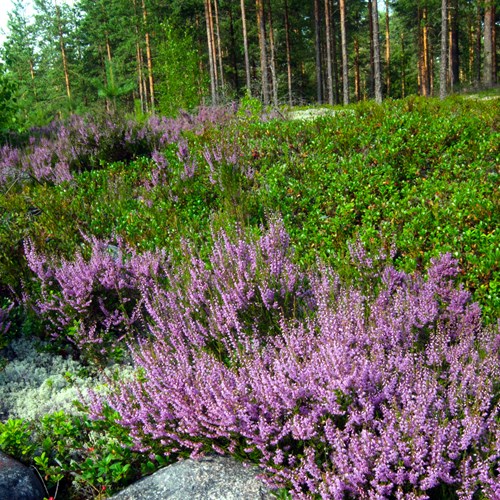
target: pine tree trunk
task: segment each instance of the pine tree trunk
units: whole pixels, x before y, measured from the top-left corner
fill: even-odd
[[[322,86],[321,57],[321,40],[320,21],[319,4],[319,0],[314,0],[314,18],[315,46],[315,63],[316,77],[317,97],[317,101],[320,105],[322,102]]]
[[[71,91],[69,74],[67,58],[62,27],[59,7],[60,6],[56,5],[56,15],[57,25],[59,37],[60,47],[62,59],[63,68],[65,80],[66,93],[69,100],[71,100]]]
[[[149,94],[151,107],[151,111],[154,112],[155,107],[154,86],[153,69],[151,47],[150,40],[150,36],[148,28],[148,15],[145,0],[142,0],[142,10],[145,32],[146,52],[148,73],[149,89]]]
[[[37,90],[36,88],[35,75],[33,59],[30,56],[29,62],[30,68],[31,86],[32,84],[33,94],[36,102],[38,99]]]
[[[406,85],[406,56],[404,38],[404,34],[402,33],[400,34],[401,48],[401,60],[402,58],[401,65],[401,97],[403,98],[405,97]]]
[[[218,0],[214,0],[215,25],[215,33],[217,41],[217,54],[219,67],[220,83],[221,87],[224,88],[225,84],[224,80],[223,67],[222,53],[221,46],[221,40],[219,26],[218,2]]]
[[[440,88],[439,93],[440,99],[445,99],[447,92],[447,69],[448,47],[448,21],[447,0],[442,0],[441,5],[441,41],[440,64]]]
[[[214,68],[216,63],[213,57],[214,52],[213,51],[211,30],[210,15],[209,4],[210,0],[205,0],[204,3],[207,37],[207,41],[209,60],[210,87],[211,89],[211,101],[214,106],[217,102],[217,89],[215,72]]]
[[[213,19],[212,4],[212,0],[208,0],[207,4],[208,8],[208,20],[210,28],[209,32],[210,34],[210,46],[212,53],[213,68],[215,85],[217,95],[219,90],[219,78],[217,66],[217,50],[216,45],[214,24]]]
[[[493,55],[495,48],[493,42],[494,38],[493,31],[495,28],[495,6],[492,0],[485,0],[484,25],[484,54],[483,77],[483,84],[487,87],[491,87],[494,82]]]
[[[430,96],[430,75],[429,52],[429,39],[427,21],[427,9],[424,7],[421,12],[421,16],[420,44],[420,70],[419,74],[420,78],[420,92],[422,96]]]
[[[287,63],[287,77],[288,95],[289,105],[291,106],[293,105],[292,84],[292,73],[291,58],[290,35],[289,15],[288,8],[288,1],[284,0],[285,30],[286,57]]]
[[[474,56],[475,66],[475,84],[479,85],[481,78],[481,33],[482,29],[481,6],[478,0],[476,19],[475,46]]]
[[[460,67],[459,40],[459,0],[451,0],[452,4],[452,8],[450,10],[451,17],[450,30],[450,59],[449,63],[451,76],[450,81],[452,86],[459,84],[460,79],[460,75],[459,71]]]
[[[389,0],[386,0],[385,3],[386,12],[385,13],[385,65],[386,63],[385,74],[386,96],[390,96],[391,88],[391,79],[390,75],[391,69],[391,55],[390,32],[389,5]]]
[[[493,53],[492,54],[492,66],[493,74],[492,76],[493,80],[493,84],[497,83],[498,79],[497,52],[497,30],[499,29],[498,25],[495,21],[496,17],[496,6],[493,15],[492,40]]]
[[[333,4],[333,0],[329,0],[330,10],[331,29],[332,57],[333,82],[334,96],[334,103],[337,104],[340,102],[339,95],[339,83],[340,81],[339,68],[337,56],[337,47],[336,26]]]
[[[368,0],[368,20],[369,28],[370,50],[370,68],[369,91],[369,96],[374,98],[375,92],[375,74],[374,53],[374,49],[373,18],[373,4],[374,0]]]
[[[266,36],[264,15],[263,0],[256,0],[257,22],[260,53],[261,78],[263,101],[265,105],[269,105],[269,82],[267,58]]]
[[[346,21],[346,15],[345,0],[339,0],[340,12],[341,34],[342,69],[343,97],[343,102],[345,105],[349,104],[349,92],[348,69],[347,44]]]
[[[241,8],[242,24],[243,35],[244,55],[245,64],[246,84],[247,90],[251,95],[251,78],[249,58],[248,40],[247,33],[246,19],[245,4],[245,0],[241,0],[240,4]]]
[[[423,82],[424,66],[423,43],[423,32],[421,24],[422,24],[421,15],[421,10],[419,7],[417,16],[418,22],[418,46],[417,69],[417,84],[420,96],[424,94]]]
[[[381,73],[380,54],[379,31],[379,25],[378,12],[377,1],[375,0],[372,3],[373,29],[373,37],[374,59],[374,67],[375,101],[380,104],[382,101],[382,82]]]
[[[270,53],[270,63],[271,77],[272,87],[273,101],[273,105],[277,107],[278,105],[278,88],[276,68],[275,59],[275,47],[274,34],[272,13],[270,0],[267,0],[267,5],[269,25],[269,31]]]
[[[435,60],[433,56],[432,43],[432,39],[430,35],[431,30],[428,27],[428,53],[429,77],[429,87],[430,91],[429,95],[433,96],[435,94],[434,90],[435,86],[434,81],[434,72],[435,74],[434,68]]]
[[[472,84],[474,80],[474,69],[475,39],[475,30],[474,23],[469,17],[468,32],[468,79],[470,84]]]
[[[361,87],[360,68],[359,45],[358,39],[356,37],[354,40],[354,53],[355,59],[354,57],[355,77],[354,81],[355,83],[355,98],[358,103],[361,99]]]
[[[231,46],[231,59],[234,75],[233,83],[236,90],[237,95],[239,95],[240,87],[240,83],[238,74],[238,70],[236,50],[236,41],[234,28],[233,9],[232,3],[229,8],[230,34]]]
[[[324,0],[325,21],[326,35],[326,53],[327,75],[327,83],[328,103],[332,106],[334,103],[333,82],[332,61],[332,50],[331,35],[332,37],[331,28],[331,22],[330,5],[329,0]]]
[[[109,37],[107,31],[105,33],[106,57],[107,61],[106,82],[108,86],[114,86],[114,72],[112,64],[111,46],[109,41]],[[106,104],[107,112],[110,113],[111,111],[115,112],[115,103],[113,103],[109,97],[106,97]]]
[[[147,90],[144,79],[144,67],[141,47],[140,42],[140,32],[139,27],[137,21],[137,0],[132,0],[132,3],[134,11],[134,18],[136,22],[134,26],[135,37],[136,57],[137,76],[139,96],[141,107],[141,112],[143,113],[148,111],[147,94]]]
[[[136,40],[136,56],[137,74],[138,84],[139,96],[141,107],[141,112],[144,113],[147,109],[147,98],[145,94],[143,86],[144,82],[143,75],[143,64],[141,51],[140,44],[138,40]]]

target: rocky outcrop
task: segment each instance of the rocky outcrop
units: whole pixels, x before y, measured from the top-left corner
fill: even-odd
[[[142,479],[111,498],[115,500],[251,500],[271,499],[275,498],[268,487],[258,478],[258,469],[245,467],[239,462],[231,458],[216,456],[209,456],[198,460],[184,460],[162,469],[150,476]]]
[[[10,457],[0,451],[0,499],[11,500],[43,500],[45,493],[43,486],[33,470]]]

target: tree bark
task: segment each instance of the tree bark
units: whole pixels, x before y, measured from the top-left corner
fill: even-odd
[[[354,81],[355,85],[355,89],[354,89],[356,101],[359,102],[361,99],[361,85],[360,70],[359,43],[357,38],[354,38],[354,57],[355,77]]]
[[[332,106],[334,103],[333,82],[332,59],[332,47],[331,38],[332,34],[331,25],[331,21],[330,4],[329,0],[324,0],[325,22],[326,34],[326,54],[327,76],[327,83],[328,103]]]
[[[390,75],[391,69],[391,55],[390,32],[389,5],[389,0],[385,0],[385,7],[386,10],[385,15],[385,65],[386,63],[385,74],[386,96],[390,96],[391,88],[391,79]]]
[[[143,19],[145,30],[146,53],[147,61],[148,74],[149,88],[149,94],[151,107],[151,111],[154,112],[155,107],[154,86],[153,69],[152,56],[151,49],[150,36],[147,24],[148,18],[147,10],[145,0],[142,0],[142,7]]]
[[[247,90],[251,95],[251,78],[249,58],[248,42],[246,21],[245,0],[241,0],[240,5],[241,9],[242,23],[243,36],[244,54],[245,65],[246,83]]]
[[[112,57],[111,46],[109,38],[107,13],[102,2],[101,4],[102,14],[105,21],[104,30],[105,40],[106,54],[107,66],[105,63],[105,70],[106,80],[105,84],[112,87],[114,86],[114,69],[112,65]],[[105,99],[106,105],[106,109],[108,113],[115,112],[115,107],[116,103],[114,102],[107,96]]]
[[[346,23],[346,15],[345,0],[339,0],[340,13],[341,33],[341,41],[342,63],[342,72],[343,94],[343,102],[345,105],[349,104],[349,92],[348,69],[347,42]]]
[[[475,66],[475,82],[477,86],[480,83],[481,79],[481,33],[482,29],[481,6],[479,1],[478,1],[476,17],[476,21],[475,50],[474,54]]]
[[[447,0],[441,0],[441,41],[440,64],[440,88],[439,93],[440,99],[445,99],[447,92],[447,69],[448,47],[448,12],[447,10],[448,4]]]
[[[493,49],[492,58],[493,80],[494,85],[498,80],[497,51],[497,36],[499,27],[495,21],[496,17],[496,6],[493,16],[492,39],[492,45]]]
[[[375,101],[380,104],[382,101],[382,82],[381,75],[380,54],[379,31],[379,24],[378,13],[377,0],[372,1],[373,32],[374,63],[374,69]]]
[[[269,25],[269,31],[270,53],[270,61],[271,79],[272,85],[273,105],[277,107],[278,105],[278,87],[276,67],[275,58],[275,45],[273,24],[273,20],[270,0],[267,0],[267,5]]]
[[[217,41],[217,57],[219,66],[220,84],[223,89],[225,84],[224,80],[223,67],[222,53],[221,46],[221,40],[219,26],[218,0],[214,0],[215,25],[215,34]]]
[[[339,83],[340,79],[338,63],[337,54],[337,48],[336,25],[333,4],[333,0],[329,0],[330,10],[331,29],[332,57],[333,82],[334,96],[334,103],[337,104],[340,102],[339,95]]]
[[[267,58],[266,36],[264,15],[263,0],[256,0],[257,20],[260,54],[261,78],[263,101],[265,105],[269,105],[269,82]]]
[[[369,96],[374,98],[375,92],[375,75],[374,52],[374,45],[373,22],[373,4],[375,0],[368,0],[368,20],[369,30],[370,52],[370,66],[369,89]]]
[[[320,105],[322,102],[322,86],[323,88],[321,65],[321,36],[320,25],[319,0],[314,0],[314,15],[315,49],[315,61],[316,79],[317,97],[317,101]]]
[[[57,4],[55,8],[56,14],[56,18],[59,37],[60,47],[62,59],[63,68],[65,80],[66,93],[69,100],[71,100],[71,91],[69,74],[67,58],[66,50],[65,46],[63,33],[59,7]]]
[[[217,50],[216,45],[214,24],[213,19],[212,4],[212,0],[208,0],[207,4],[208,8],[208,20],[210,27],[210,47],[212,51],[212,56],[214,76],[216,91],[218,94],[219,86],[219,78],[217,66]]]
[[[406,85],[406,55],[405,50],[404,35],[402,32],[400,35],[402,60],[401,63],[401,97],[403,98],[405,97]]]
[[[420,39],[419,48],[420,54],[419,59],[420,63],[419,78],[420,95],[424,96],[429,96],[431,92],[429,50],[429,38],[427,22],[427,8],[425,7],[420,10],[419,18],[421,27],[420,32]]]
[[[29,62],[30,70],[31,83],[35,100],[37,100],[38,99],[36,86],[35,83],[35,74],[33,60],[30,56]]]
[[[213,38],[211,32],[210,14],[209,5],[210,0],[205,0],[204,5],[206,24],[207,40],[209,60],[210,87],[211,89],[211,98],[212,104],[217,104],[217,89],[215,71],[215,62],[213,57],[214,53],[212,43]]]
[[[451,0],[451,3],[449,7],[450,31],[449,62],[450,84],[452,90],[459,82],[459,27],[458,18],[459,14],[458,9],[459,7],[458,0]]]
[[[233,11],[233,7],[231,4],[228,11],[229,15],[230,27],[231,52],[231,59],[234,75],[233,81],[236,91],[237,95],[239,95],[240,85],[238,73],[237,57],[236,52],[236,43],[234,27]]]
[[[483,77],[483,84],[487,87],[491,87],[494,82],[493,55],[495,48],[493,42],[494,38],[493,31],[495,28],[495,6],[492,0],[485,0],[484,25],[484,54]]]
[[[147,90],[142,86],[144,85],[143,72],[143,66],[142,55],[139,41],[136,39],[136,53],[137,75],[138,83],[139,97],[141,105],[141,112],[147,111],[147,98],[145,90]]]
[[[135,36],[136,56],[137,76],[139,95],[141,106],[141,112],[148,112],[148,105],[147,88],[146,83],[144,77],[144,64],[141,46],[140,41],[140,31],[138,23],[137,4],[137,0],[132,0],[132,3],[134,11],[134,15],[135,23],[134,28]]]
[[[287,65],[287,77],[288,95],[289,105],[291,106],[293,105],[292,82],[292,71],[291,60],[290,27],[289,20],[288,1],[284,0],[285,30],[286,57]]]

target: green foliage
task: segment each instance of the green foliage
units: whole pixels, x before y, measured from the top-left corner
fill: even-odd
[[[259,119],[261,115],[263,110],[263,106],[260,100],[252,96],[247,89],[246,95],[240,100],[240,106],[238,112],[238,116],[249,119],[254,121]]]
[[[31,431],[28,424],[22,420],[18,419],[11,419],[4,423],[0,422],[0,449],[7,454],[18,457],[21,460],[26,461],[34,451],[36,446],[31,439]]]
[[[15,113],[17,108],[16,95],[16,85],[11,75],[5,72],[5,70],[2,64],[0,64],[0,133],[5,131],[13,127],[15,123]]]
[[[174,116],[181,110],[191,110],[200,104],[206,91],[206,77],[200,70],[200,56],[191,30],[187,29],[180,30],[167,20],[162,26],[161,33],[162,41],[158,51],[156,70],[161,76],[158,80],[157,88],[158,100],[158,108],[163,115]]]
[[[106,76],[104,85],[98,81],[97,84],[98,92],[98,96],[106,100],[108,109],[113,112],[116,112],[117,108],[116,104],[117,98],[130,94],[135,89],[136,85],[134,81],[117,81],[116,75],[116,69],[111,61],[106,61],[105,67],[106,69],[105,74]]]
[[[292,496],[286,489],[282,488],[280,489],[278,489],[274,494],[275,497],[280,500],[292,500]]]
[[[452,252],[460,261],[463,271],[462,281],[480,302],[487,317],[494,322],[500,311],[498,294],[500,245],[499,235],[498,146],[499,135],[496,129],[499,103],[472,103],[459,99],[450,99],[442,105],[432,100],[411,99],[395,103],[387,103],[381,108],[367,103],[310,122],[279,124],[270,122],[258,143],[259,181],[262,204],[270,211],[280,211],[293,237],[297,252],[304,264],[311,264],[319,257],[348,272],[350,267],[346,243],[358,237],[366,244],[376,247],[382,242],[387,246],[395,244],[398,250],[397,264],[407,270],[425,265],[431,257],[443,252]]]
[[[83,415],[76,416],[58,412],[47,415],[39,422],[28,422],[21,420],[9,420],[0,424],[0,450],[36,468],[50,493],[57,490],[62,497],[73,500],[93,498],[121,489],[142,475],[154,472],[159,468],[168,464],[169,460],[161,455],[150,457],[132,451],[129,435],[117,422],[117,414],[108,410],[105,420],[96,422],[90,420]]]

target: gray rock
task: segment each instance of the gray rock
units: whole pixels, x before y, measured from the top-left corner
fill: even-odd
[[[42,500],[45,496],[45,492],[43,486],[33,470],[10,457],[0,451],[0,499],[11,500]]]
[[[190,459],[178,462],[162,469],[150,476],[140,480],[111,498],[119,500],[260,500],[276,498],[272,495],[272,490],[256,477],[259,472],[255,467],[251,468],[244,467],[241,463],[232,458],[216,456],[208,456],[198,460]]]

